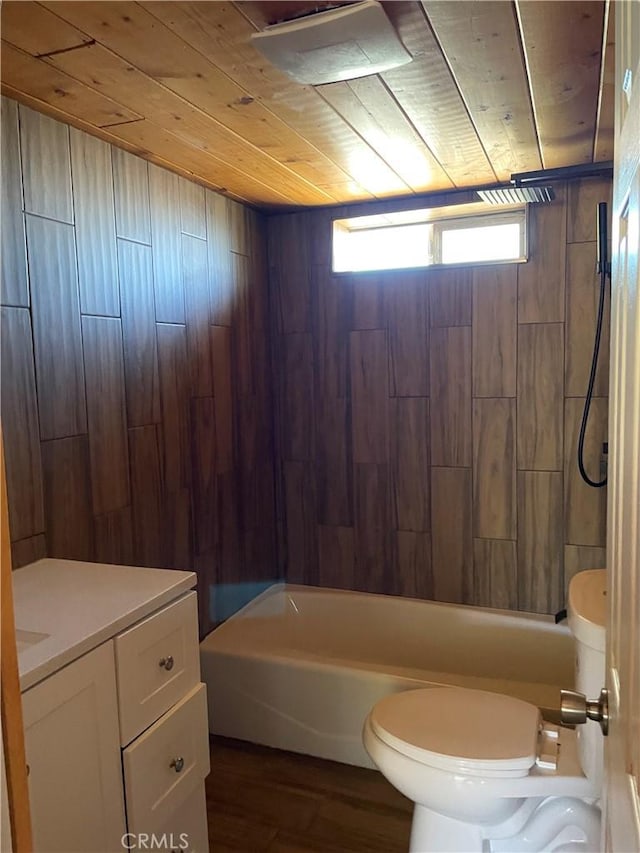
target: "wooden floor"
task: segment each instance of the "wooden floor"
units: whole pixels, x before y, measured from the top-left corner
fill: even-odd
[[[279,853],[341,853],[345,851],[404,853],[408,850],[412,804],[399,794],[378,772],[216,737],[211,744],[211,772],[206,783],[210,847],[216,853],[233,851]]]

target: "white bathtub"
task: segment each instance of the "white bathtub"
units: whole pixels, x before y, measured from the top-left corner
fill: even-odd
[[[212,733],[367,767],[373,767],[361,743],[361,728],[369,710],[383,695],[407,689],[447,684],[461,685],[505,693],[537,704],[551,720],[557,716],[560,687],[573,687],[573,640],[566,625],[555,625],[552,618],[379,595],[279,584],[268,589],[207,636],[201,643],[202,679],[207,683],[210,729]]]

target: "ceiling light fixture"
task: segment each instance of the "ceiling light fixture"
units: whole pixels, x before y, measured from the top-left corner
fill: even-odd
[[[351,79],[383,72],[408,63],[412,60],[378,0],[365,0],[359,3],[320,12],[269,26],[263,31],[252,35],[252,42],[270,62],[299,83],[317,85]]]

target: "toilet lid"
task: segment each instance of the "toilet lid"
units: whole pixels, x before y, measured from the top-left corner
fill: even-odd
[[[374,708],[370,716],[371,727],[377,736],[393,748],[424,764],[448,771],[477,776],[525,776],[536,760],[538,732],[541,719],[539,709],[532,704],[510,697],[483,691],[451,687],[412,690],[384,697]]]

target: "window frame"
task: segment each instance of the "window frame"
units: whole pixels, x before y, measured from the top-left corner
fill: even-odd
[[[425,219],[393,222],[356,228],[349,228],[348,223],[359,219],[366,220],[366,216],[349,219],[332,219],[332,258],[331,269],[332,275],[352,275],[423,269],[471,268],[478,266],[527,263],[529,259],[529,203],[515,209],[511,207],[507,210],[493,210],[456,214],[446,215],[429,218],[429,209],[425,209]],[[428,227],[428,243],[426,253],[427,257],[431,262],[406,266],[373,267],[364,269],[336,269],[336,233],[339,241],[347,239],[349,234],[396,229],[417,225],[424,225]],[[454,262],[442,263],[442,232],[475,227],[510,224],[520,225],[519,254],[517,258]],[[395,215],[411,214],[413,211],[400,211]]]

